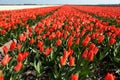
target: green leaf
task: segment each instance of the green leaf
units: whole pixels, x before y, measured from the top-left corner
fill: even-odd
[[[40,72],[40,70],[41,64],[42,63],[38,62],[36,68],[38,72],[39,74]]]
[[[40,73],[41,62],[39,60],[37,63],[35,59],[33,66],[34,65],[35,70],[39,73]]]

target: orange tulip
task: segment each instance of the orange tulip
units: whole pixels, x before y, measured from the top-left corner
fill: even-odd
[[[13,41],[10,45],[10,50],[14,50],[16,47],[16,42]]]
[[[45,55],[46,56],[47,56],[51,53],[52,49],[52,47],[48,48],[47,48],[44,53]]]
[[[33,44],[35,41],[33,38],[30,40],[30,44]]]
[[[64,58],[62,55],[60,58],[60,65],[63,66],[66,64],[67,58]]]
[[[115,76],[113,74],[107,73],[107,74],[104,79],[105,80],[115,80]]]
[[[59,38],[56,42],[56,46],[60,46],[62,43],[62,42]]]
[[[2,48],[4,53],[7,54],[8,53],[8,49],[7,46],[3,46],[3,48]]]
[[[8,64],[11,59],[12,58],[8,55],[6,55],[2,60],[1,62],[3,66],[4,64],[4,66]]]
[[[17,49],[20,50],[22,46],[21,44],[17,44]]]
[[[111,45],[115,44],[116,40],[113,38],[112,37],[109,41],[109,45]]]
[[[14,68],[14,70],[17,72],[21,70],[19,69],[21,69],[23,65],[22,62],[19,62]]]
[[[75,58],[71,56],[70,55],[69,64],[70,66],[74,66],[75,64]]]
[[[71,79],[72,80],[78,80],[78,75],[76,74],[72,74]]]

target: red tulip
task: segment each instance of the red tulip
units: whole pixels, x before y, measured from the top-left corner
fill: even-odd
[[[18,62],[22,62],[24,58],[23,57],[23,53],[18,53],[17,60]]]
[[[69,48],[70,47],[71,47],[73,43],[71,40],[68,40],[68,44],[67,42]]]
[[[29,52],[27,52],[27,51],[23,53],[23,59],[24,59],[28,56]]]
[[[4,76],[0,76],[0,80],[4,80]]]
[[[33,44],[35,41],[33,38],[30,40],[30,44]]]
[[[44,43],[41,41],[39,41],[37,45],[38,49],[39,48],[42,46],[43,46]]]
[[[63,56],[64,58],[68,58],[70,54],[71,53],[65,50],[64,51]]]
[[[98,52],[100,50],[98,49],[100,48],[95,47],[93,50],[95,56]]]
[[[75,58],[71,56],[70,55],[69,64],[70,66],[74,66],[75,64]]]
[[[113,38],[112,37],[109,41],[109,45],[111,45],[115,44],[116,40]]]
[[[117,35],[115,33],[111,35],[112,38],[116,38]]]
[[[16,47],[16,42],[13,41],[10,45],[10,49],[11,51],[15,49]]]
[[[64,39],[66,39],[68,35],[64,33],[63,36]]]
[[[31,32],[29,32],[28,35],[30,37],[34,34]]]
[[[17,61],[20,62],[21,62],[28,56],[28,52],[26,52],[20,53],[22,52],[18,53]]]
[[[21,70],[19,69],[21,69],[23,65],[22,62],[19,62],[14,68],[14,70],[17,72]]]
[[[67,58],[64,58],[62,55],[60,58],[60,65],[63,66],[66,64]]]
[[[19,39],[22,43],[23,42],[26,40],[26,35],[21,34],[20,36],[19,34]]]
[[[74,52],[73,50],[69,48],[68,51],[69,55],[71,55],[72,56]]]
[[[1,30],[0,32],[2,35],[6,34],[6,30]]]
[[[113,32],[110,32],[106,33],[108,37],[111,37],[112,33]]]
[[[40,46],[39,50],[40,52],[44,52],[44,46]]]
[[[83,40],[82,44],[84,47],[87,46],[88,42],[89,43],[91,39],[89,36],[85,36],[87,37]]]
[[[95,39],[95,33],[93,33],[91,37],[93,39]]]
[[[82,58],[87,59],[88,54],[88,50],[85,50],[82,55]]]
[[[74,37],[72,36],[71,35],[68,39],[68,41],[73,41]]]
[[[29,32],[32,32],[33,28],[32,27],[28,27]]]
[[[85,34],[86,30],[84,27],[81,33],[81,37],[82,36]]]
[[[59,38],[61,37],[61,32],[59,31],[56,32],[56,37]]]
[[[90,62],[93,61],[94,57],[94,53],[92,49],[91,51],[89,51],[88,55],[88,59]]]
[[[8,53],[8,49],[7,46],[3,46],[3,48],[2,48],[4,53],[7,54]]]
[[[91,43],[89,47],[89,50],[92,50],[96,47],[94,43]]]
[[[39,34],[37,37],[37,40],[40,40],[41,38],[41,36]]]
[[[44,53],[45,55],[46,56],[47,56],[51,53],[52,49],[52,47],[48,48],[47,48]]]
[[[107,73],[107,74],[104,79],[105,80],[115,80],[115,76],[113,74]]]
[[[4,64],[4,66],[8,64],[12,57],[11,57],[8,55],[6,55],[2,60],[1,62],[3,66]]]
[[[46,37],[46,35],[44,33],[42,36],[42,39],[45,39]]]
[[[56,46],[60,46],[62,43],[62,42],[59,38],[56,42]]]
[[[56,34],[53,32],[52,31],[51,38],[50,40],[56,37]]]
[[[104,39],[104,35],[100,35],[98,39],[98,44],[102,43],[102,42]]]
[[[78,80],[78,75],[76,74],[72,74],[71,79],[72,80]]]
[[[80,38],[77,38],[76,40],[76,44],[77,46],[80,42]]]
[[[21,44],[17,44],[17,49],[20,50],[22,46]]]

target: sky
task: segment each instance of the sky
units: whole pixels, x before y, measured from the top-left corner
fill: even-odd
[[[0,4],[119,4],[120,2],[120,0],[0,0]]]

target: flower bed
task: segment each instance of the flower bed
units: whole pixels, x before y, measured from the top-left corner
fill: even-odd
[[[107,80],[114,80],[118,78],[119,74],[119,70],[120,64],[119,66],[120,56],[119,52],[120,48],[120,28],[115,25],[110,25],[103,21],[96,18],[91,15],[81,12],[83,11],[76,10],[80,8],[73,6],[63,6],[61,7],[55,7],[32,9],[28,9],[17,11],[11,11],[11,14],[7,13],[10,11],[0,12],[3,15],[1,21],[3,22],[1,26],[0,27],[0,38],[1,42],[0,43],[2,47],[3,53],[1,57],[1,63],[0,67],[1,71],[0,73],[1,77],[1,80],[5,79],[6,80],[10,79],[11,80],[35,80],[35,79],[35,78],[29,79],[22,76],[28,74],[28,68],[30,68],[29,72],[37,78],[36,79],[50,80],[90,80],[90,79],[94,80],[98,80],[102,79]],[[112,69],[111,67],[115,68],[116,72],[113,73],[108,71],[105,71],[106,68]],[[8,47],[4,45],[7,41],[14,40],[12,39],[16,39],[10,43]],[[12,12],[16,13],[17,17],[18,18],[14,19],[16,17],[11,17],[12,13]],[[101,72],[99,71],[103,71],[104,73],[101,78]],[[10,25],[12,20],[13,24],[8,26],[9,23]],[[42,10],[44,12],[39,12]],[[102,65],[102,69],[100,65]],[[100,76],[98,75],[100,72]],[[45,15],[40,15],[43,14]]]

